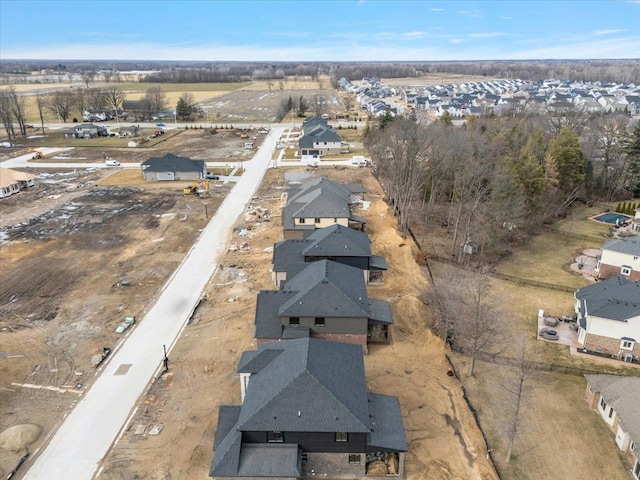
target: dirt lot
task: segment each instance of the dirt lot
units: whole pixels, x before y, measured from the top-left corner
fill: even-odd
[[[297,89],[290,81],[287,86],[288,90],[280,90],[275,88],[270,91],[242,89],[230,92],[203,104],[209,109],[211,123],[222,122],[263,122],[267,123],[276,121],[276,114],[278,107],[282,101],[286,101],[290,96],[296,103],[302,95],[312,111],[313,100],[317,94],[326,97],[327,107],[330,111],[336,109],[342,109],[337,91],[333,90],[310,89]]]

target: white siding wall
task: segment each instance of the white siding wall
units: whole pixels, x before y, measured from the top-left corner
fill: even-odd
[[[589,316],[587,319],[587,329],[588,333],[611,338],[620,339],[623,337],[629,337],[635,339],[636,341],[640,341],[640,316],[633,317],[626,322],[621,321],[609,320],[598,317]]]
[[[613,266],[620,267],[623,265],[631,266],[634,271],[640,271],[640,256],[635,256],[633,255],[610,251],[605,249],[602,253],[600,263]]]

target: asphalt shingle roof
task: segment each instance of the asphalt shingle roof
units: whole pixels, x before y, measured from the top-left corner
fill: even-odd
[[[607,250],[622,253],[636,256],[640,256],[640,238],[636,237],[631,237],[629,238],[623,238],[609,241],[604,244],[603,250]]]
[[[238,420],[238,428],[243,431],[334,432],[369,432],[370,426],[364,366],[361,347],[356,345],[313,339],[299,339],[283,342],[262,344],[258,348],[282,350],[269,364],[251,377]]]
[[[629,319],[640,315],[640,281],[630,281],[621,275],[580,289],[575,292],[575,298],[580,301],[580,310],[583,316],[587,313],[588,315],[602,318],[620,321],[625,321]]]
[[[405,434],[399,402],[397,397],[372,393],[368,393],[369,405],[369,413],[371,420],[371,431],[368,437],[368,447],[369,451],[375,451],[381,449],[403,452],[408,450],[408,445]]]
[[[616,413],[620,418],[620,424],[623,430],[628,432],[636,445],[635,452],[637,456],[640,452],[640,406],[640,377],[631,377],[601,374],[586,374],[585,377],[592,390],[601,394],[607,404],[613,407]]]
[[[142,163],[145,171],[154,172],[165,172],[169,171],[176,172],[201,172],[205,171],[205,162],[201,160],[193,160],[168,153],[162,157],[152,157]]]

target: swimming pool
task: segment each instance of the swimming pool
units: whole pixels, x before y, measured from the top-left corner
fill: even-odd
[[[600,222],[615,225],[617,219],[621,223],[628,220],[632,219],[631,216],[619,213],[615,213],[607,212],[609,213],[604,213],[591,217],[590,219]]]

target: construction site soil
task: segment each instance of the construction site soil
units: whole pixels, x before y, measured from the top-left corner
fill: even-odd
[[[94,363],[107,348],[115,348],[122,337],[114,331],[127,315],[141,319],[206,222],[201,199],[184,195],[175,184],[137,184],[115,185],[118,175],[100,180],[101,172],[49,174],[56,184],[43,184],[1,205],[0,335],[0,431],[22,424],[29,433],[40,427],[43,435],[27,442],[15,433],[0,457],[0,475],[9,472],[29,447],[32,452],[42,446],[95,378]],[[284,169],[270,169],[252,205],[272,212],[270,223],[250,214],[240,219],[230,239],[230,247],[206,289],[206,297],[171,352],[170,371],[151,382],[124,434],[104,459],[101,479],[163,479],[206,478],[213,453],[212,448],[219,404],[239,404],[240,390],[235,370],[241,351],[254,348],[253,328],[256,294],[262,289],[272,289],[269,247],[283,238],[279,213],[281,195],[286,188]],[[395,222],[369,169],[323,167],[316,170],[290,170],[286,177],[298,181],[321,174],[339,181],[363,183],[371,207],[363,212],[375,254],[386,256],[389,266],[384,285],[368,287],[371,297],[391,301],[395,322],[391,346],[373,346],[365,359],[368,386],[372,391],[399,396],[410,447],[405,469],[409,479],[485,479],[496,478],[486,458],[481,436],[464,402],[458,381],[448,375],[443,343],[429,332],[430,314],[419,297],[425,281],[415,261],[411,245],[397,234]],[[228,188],[211,188],[213,198],[207,199],[211,212],[219,205]],[[19,478],[29,466],[30,458],[14,478]]]

